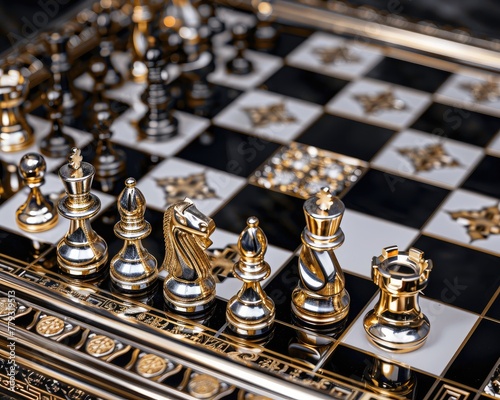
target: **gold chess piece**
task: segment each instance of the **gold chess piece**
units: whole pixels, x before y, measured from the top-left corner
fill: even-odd
[[[143,194],[136,186],[136,180],[133,178],[128,178],[125,182],[125,187],[118,198],[118,210],[121,220],[115,224],[114,231],[116,236],[124,241],[123,247],[118,254],[113,257],[110,264],[110,277],[113,284],[119,290],[127,294],[142,294],[153,286],[158,276],[157,261],[142,245],[142,239],[146,238],[151,232],[152,228],[148,221],[143,218],[146,210],[146,202]]]
[[[151,34],[151,23],[153,19],[153,12],[152,12],[149,4],[149,0],[133,0],[133,5],[134,3],[132,18],[133,23],[132,40],[132,62],[130,66],[130,73],[133,80],[138,83],[146,82],[147,77],[147,68],[144,62],[144,58],[148,47],[148,39]]]
[[[91,164],[84,162],[79,149],[73,148],[68,163],[62,166],[59,171],[59,176],[65,188],[66,196],[58,204],[58,211],[64,217],[70,220],[69,230],[57,245],[57,259],[61,271],[75,278],[92,278],[105,267],[108,256],[108,248],[106,243],[92,228],[90,224],[90,218],[96,215],[100,209],[101,205],[99,198],[90,192],[95,170]]]
[[[427,285],[429,275],[433,265],[431,260],[424,259],[424,253],[418,249],[412,248],[407,252],[399,252],[397,245],[383,248],[381,256],[372,258],[372,277],[374,282],[380,289],[380,298],[373,310],[369,311],[364,318],[364,328],[370,340],[376,345],[387,351],[402,352],[412,351],[423,345],[428,335],[430,328],[429,320],[420,310],[418,295]]]
[[[13,152],[25,149],[33,143],[33,130],[26,120],[22,108],[24,102],[28,94],[29,84],[27,80],[18,69],[11,67],[8,71],[0,69],[0,151]]]
[[[270,332],[273,326],[275,317],[275,305],[271,298],[267,296],[259,283],[270,275],[270,266],[264,259],[267,248],[267,239],[259,224],[259,220],[253,216],[247,219],[247,226],[240,235],[238,242],[238,249],[240,256],[239,261],[234,264],[233,274],[243,282],[243,286],[236,295],[231,298],[227,304],[226,313],[226,319],[231,330],[241,336],[261,336]]]
[[[215,298],[216,283],[211,273],[211,267],[209,259],[205,251],[212,243],[209,238],[215,229],[214,221],[199,211],[190,199],[187,198],[168,207],[164,215],[163,225],[166,251],[162,269],[166,269],[167,273],[164,283],[163,292],[165,301],[168,307],[178,312],[189,314],[195,314],[208,312],[212,305]]]
[[[414,373],[410,368],[376,357],[372,357],[370,362],[365,369],[363,375],[363,379],[370,388],[377,393],[390,397],[395,396],[399,398],[414,399],[414,393],[416,386],[416,379]]]
[[[350,302],[350,297],[345,288],[345,280],[343,272],[333,250],[341,246],[344,241],[344,234],[340,226],[345,208],[341,200],[331,194],[329,188],[322,188],[317,195],[306,200],[303,207],[306,219],[306,226],[302,232],[301,239],[303,244],[300,253],[298,265],[300,280],[292,295],[292,311],[299,321],[317,327],[326,328],[335,324],[340,324],[348,314]]]
[[[48,230],[55,226],[58,220],[58,215],[55,209],[54,203],[42,194],[40,188],[44,183],[44,178],[46,170],[46,164],[44,158],[40,154],[34,153],[28,153],[21,158],[19,165],[19,172],[25,184],[30,190],[27,200],[16,210],[16,222],[21,229],[31,232],[39,232]]]

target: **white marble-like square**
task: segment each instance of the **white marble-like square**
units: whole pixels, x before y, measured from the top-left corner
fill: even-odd
[[[217,49],[216,62],[216,69],[208,78],[210,82],[242,90],[248,90],[257,86],[262,83],[282,66],[284,61],[279,57],[250,50],[245,50],[245,57],[252,62],[254,70],[249,74],[240,76],[228,73],[226,70],[226,62],[234,57],[236,53],[236,49],[231,46],[225,46]]]
[[[137,123],[144,114],[146,110],[145,105],[136,105],[135,109],[130,109],[114,121],[111,128],[113,133],[112,140],[114,142],[152,154],[164,157],[168,157],[174,155],[193,139],[207,129],[210,125],[210,121],[204,118],[183,112],[177,110],[174,114],[178,121],[178,135],[163,142],[155,142],[147,140],[139,140],[138,133]]]
[[[500,130],[495,137],[491,142],[488,147],[488,151],[500,157]]]
[[[419,233],[418,230],[364,214],[347,208],[342,220],[341,227],[345,235],[345,241],[343,245],[335,251],[341,266],[343,270],[355,273],[359,275],[371,278],[371,262],[373,257],[380,255],[383,248],[392,245],[398,245],[401,250],[406,250],[413,242]]]
[[[305,128],[320,116],[322,112],[322,108],[318,105],[269,92],[258,90],[254,90],[245,93],[240,96],[214,118],[214,123],[220,126],[258,136],[266,140],[282,143],[288,143],[293,140],[303,132]],[[248,114],[244,110],[245,108],[264,107],[278,104],[283,102],[287,113],[295,118],[295,122],[277,123],[271,123],[265,126],[259,127],[254,127]]]
[[[241,189],[246,183],[245,179],[217,170],[187,161],[176,158],[170,158],[162,162],[146,175],[138,181],[138,187],[143,193],[147,201],[148,207],[156,209],[163,212],[168,206],[165,192],[163,188],[158,185],[156,179],[171,177],[187,177],[194,174],[205,173],[206,179],[206,183],[215,193],[215,197],[202,199],[191,198],[199,210],[208,215],[212,215],[231,197]]]
[[[343,338],[342,342],[376,355],[387,360],[393,360],[438,376],[443,372],[450,360],[459,348],[478,319],[477,315],[422,297],[420,299],[421,309],[430,321],[431,327],[427,340],[421,348],[411,352],[399,354],[383,350],[370,342],[363,326],[364,315],[373,308],[378,299],[378,294],[368,305]]]
[[[452,218],[449,212],[466,211],[478,211],[486,207],[498,206],[500,200],[499,199],[460,189],[452,193],[445,201],[423,229],[423,232],[438,236],[448,240],[470,245],[472,247],[500,254],[500,234],[490,234],[487,238],[471,241],[467,227]],[[476,220],[479,226],[488,227],[488,223],[481,218]]]
[[[265,260],[269,265],[271,269],[270,276],[263,281],[261,283],[264,288],[268,282],[270,282],[292,255],[292,252],[280,248],[269,243],[265,256]],[[222,281],[224,282],[217,283],[217,296],[222,299],[228,300],[235,295],[242,286],[242,281],[234,277],[228,277]],[[233,244],[237,244],[239,235],[217,228],[210,238],[213,243],[210,247],[210,249],[223,249],[227,246]],[[245,229],[245,226],[241,226],[241,230]]]
[[[479,161],[483,154],[483,150],[477,147],[450,139],[442,138],[415,130],[408,130],[396,134],[393,138],[372,161],[372,165],[378,168],[404,176],[408,176],[414,179],[440,184],[450,188],[455,188],[466,178]],[[459,166],[446,166],[425,171],[417,171],[414,165],[408,157],[399,153],[398,149],[422,149],[427,146],[436,144],[441,144],[447,155],[458,162]]]
[[[355,119],[364,122],[382,126],[392,129],[402,129],[412,124],[421,114],[431,102],[432,98],[430,94],[383,82],[370,79],[362,79],[350,83],[326,105],[326,110],[331,113]],[[367,96],[374,97],[382,94],[392,90],[395,99],[403,101],[405,108],[401,110],[390,109],[386,110],[380,110],[370,113],[366,113],[362,105],[354,96]]]
[[[351,41],[342,38],[328,33],[320,32],[315,32],[305,41],[290,53],[286,58],[287,64],[327,75],[349,79],[353,79],[361,76],[369,71],[383,58],[383,54],[376,48]],[[340,58],[330,63],[323,63],[317,53],[318,49],[322,49],[333,50],[339,48],[346,49],[347,60]]]
[[[33,240],[48,243],[57,244],[67,231],[69,227],[69,220],[59,215],[57,225],[48,231],[33,233],[24,231],[19,228],[16,222],[16,211],[26,200],[29,193],[29,188],[25,187],[13,196],[2,205],[2,213],[3,217],[0,221],[0,227],[5,228],[16,233]],[[45,184],[40,188],[43,195],[48,196],[52,194],[56,197],[60,194],[64,192],[64,187],[58,176],[49,172],[45,177]],[[101,200],[101,211],[105,209],[117,200],[114,197],[98,191],[90,190],[94,194]],[[95,219],[99,214],[98,214],[91,219]]]
[[[21,151],[10,153],[0,152],[0,158],[9,163],[14,164],[17,166],[22,157],[27,153],[34,152],[41,154],[40,149],[40,142],[49,132],[52,126],[51,121],[30,115],[27,115],[27,120],[31,127],[33,128],[35,140],[31,146]],[[93,135],[70,127],[63,127],[63,131],[75,140],[75,145],[80,149],[84,147],[93,140]],[[45,169],[48,171],[52,171],[63,163],[68,157],[54,158],[44,156],[47,168]]]

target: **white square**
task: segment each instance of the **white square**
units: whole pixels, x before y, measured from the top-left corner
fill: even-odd
[[[311,36],[288,55],[286,59],[288,65],[298,67],[327,75],[349,79],[353,79],[361,76],[372,69],[383,57],[382,53],[376,48],[350,41],[331,34],[320,32],[315,32]],[[329,49],[344,48],[347,52],[347,57],[352,57],[352,61],[340,60],[329,63],[323,63],[317,53],[318,49]]]
[[[372,161],[372,165],[383,170],[395,173],[402,176],[408,176],[414,179],[435,184],[440,184],[448,188],[455,188],[467,177],[479,161],[483,155],[483,150],[477,147],[471,145],[413,130],[409,130],[395,134],[393,138]],[[440,143],[446,154],[458,162],[459,166],[445,166],[442,168],[436,168],[425,171],[417,171],[414,165],[409,158],[398,151],[400,149],[423,149],[427,146]]]
[[[261,282],[262,287],[265,287],[281,269],[292,256],[292,252],[280,248],[269,244],[264,258],[271,268],[270,276]],[[228,300],[236,294],[242,286],[242,281],[234,277],[228,277],[222,282],[217,284],[217,296],[222,299]],[[217,228],[210,238],[213,243],[210,247],[210,249],[223,249],[228,245],[233,244],[237,244],[239,235]],[[246,226],[241,226],[241,232]]]
[[[346,209],[344,216],[341,223],[341,227],[345,235],[345,241],[343,245],[335,251],[342,269],[371,279],[371,262],[373,257],[381,254],[382,249],[390,245],[397,245],[402,250],[408,248],[418,235],[418,230],[407,227],[381,219],[363,214],[354,210]]]
[[[156,179],[171,177],[187,177],[194,174],[205,173],[207,186],[215,192],[215,197],[203,199],[192,199],[198,209],[202,212],[208,215],[212,215],[231,197],[243,187],[246,183],[245,179],[235,176],[200,165],[176,158],[171,158],[162,162],[146,175],[138,182],[138,186],[143,193],[146,199],[148,207],[164,212],[168,205],[164,189],[157,184]]]
[[[470,237],[467,232],[467,227],[452,218],[449,212],[466,211],[478,211],[486,207],[496,206],[498,209],[499,199],[459,189],[452,193],[441,206],[424,228],[422,232],[434,235],[449,241],[465,244],[474,248],[488,251],[500,255],[500,235],[491,234],[487,238],[471,241]]]
[[[430,94],[383,82],[367,79],[362,79],[349,84],[326,105],[327,112],[369,123],[382,126],[391,129],[402,129],[412,124],[421,114],[431,102],[432,98]],[[400,100],[404,103],[405,108],[401,110],[390,109],[388,110],[381,110],[371,113],[366,113],[362,105],[354,96],[378,96],[391,90],[396,100]]]
[[[293,140],[303,132],[305,128],[321,115],[322,109],[320,106],[303,101],[265,91],[257,90],[244,93],[240,96],[214,118],[214,123],[223,127],[258,136],[263,139],[286,144]],[[271,123],[265,126],[259,127],[253,126],[252,122],[247,112],[243,108],[265,107],[278,104],[284,103],[287,114],[295,118],[295,122],[279,123]]]
[[[49,230],[44,232],[38,232],[34,233],[21,230],[16,223],[16,211],[27,198],[29,191],[29,187],[25,187],[8,200],[2,205],[3,213],[3,219],[0,220],[0,227],[5,228],[16,233],[36,241],[47,243],[57,244],[69,229],[69,220],[59,214],[56,226]],[[47,196],[51,194],[58,194],[63,193],[64,189],[63,185],[59,177],[49,172],[45,177],[45,184],[40,188],[43,195]],[[101,211],[105,209],[117,200],[114,197],[91,189],[91,193],[95,194],[101,201]],[[91,219],[95,219],[99,214],[98,214]]]
[[[430,321],[431,327],[427,339],[421,348],[411,352],[398,354],[386,351],[376,346],[370,342],[363,326],[364,315],[373,308],[378,299],[378,293],[360,315],[353,325],[342,339],[342,342],[376,355],[387,360],[393,360],[435,375],[440,376],[453,356],[461,345],[478,319],[477,315],[422,297],[420,299],[420,304],[422,311]]]

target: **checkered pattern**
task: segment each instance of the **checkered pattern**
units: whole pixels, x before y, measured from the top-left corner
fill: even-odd
[[[128,154],[127,175],[135,177],[148,202],[148,217],[153,226],[153,233],[146,243],[159,260],[163,258],[161,214],[166,205],[165,193],[154,179],[204,172],[216,198],[197,201],[200,209],[213,217],[219,229],[214,235],[214,247],[221,248],[236,242],[248,216],[257,215],[269,240],[268,261],[273,272],[265,283],[267,292],[276,303],[279,335],[297,336],[290,319],[290,292],[298,281],[296,256],[304,223],[302,209],[303,200],[251,184],[252,174],[282,146],[293,141],[336,152],[368,163],[368,170],[342,198],[347,208],[342,224],[347,239],[337,253],[346,275],[347,287],[351,297],[351,308],[347,328],[337,341],[328,340],[327,350],[312,363],[326,375],[337,374],[359,380],[371,356],[410,367],[418,381],[416,398],[439,398],[444,393],[465,393],[471,399],[482,393],[500,357],[499,269],[500,235],[496,234],[471,242],[465,227],[450,217],[449,211],[474,210],[498,204],[500,200],[500,113],[498,100],[477,103],[463,86],[485,78],[459,72],[452,74],[384,56],[381,48],[364,45],[319,31],[308,38],[284,32],[282,39],[294,44],[276,54],[266,54],[248,49],[248,56],[257,68],[249,77],[226,76],[223,65],[234,49],[225,45],[217,49],[217,70],[209,79],[222,91],[238,97],[210,119],[178,111],[180,136],[160,145],[138,140],[134,124],[145,111],[138,99],[144,87],[130,82],[106,95],[132,106],[114,122],[112,142]],[[376,302],[376,288],[370,280],[370,261],[384,247],[394,244],[404,249],[414,246],[423,250],[435,263],[428,288],[423,295],[422,308],[433,324],[428,341],[420,350],[404,355],[387,353],[369,343],[362,327],[363,316]],[[423,146],[441,142],[449,155],[459,161],[459,166],[420,172],[399,152],[398,148]],[[5,201],[2,207],[3,241],[10,244],[10,232],[47,244],[56,244],[67,227],[64,218],[52,232],[28,235],[17,229],[12,216],[27,193],[22,191]],[[124,184],[119,183],[107,194],[96,191],[104,206],[94,221],[94,228],[109,242],[111,251],[119,247],[111,229],[117,218],[114,201]],[[296,121],[255,128],[243,108],[283,102]],[[390,89],[407,106],[402,110],[383,110],[370,114],[365,113],[355,95],[373,95]],[[315,48],[345,46],[356,61],[325,64],[318,60]],[[239,281],[230,276],[217,286],[221,308],[240,286]],[[59,192],[62,188],[55,173],[64,160],[47,160],[49,172],[44,192]],[[46,131],[47,122],[30,116],[38,142]],[[82,148],[90,142],[90,134],[67,127]],[[230,24],[235,19],[246,21],[250,16],[227,11],[222,13]],[[21,154],[1,154],[3,163],[17,163]],[[280,340],[274,340],[266,345],[277,352],[287,352]],[[404,86],[411,71],[425,71],[428,81],[417,83],[425,77],[417,74]],[[89,90],[91,86],[88,76],[81,76],[78,87]],[[216,329],[223,329],[223,317]],[[282,52],[292,46],[288,55]]]

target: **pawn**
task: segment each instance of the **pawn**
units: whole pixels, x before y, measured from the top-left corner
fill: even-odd
[[[30,190],[27,200],[16,210],[16,221],[18,225],[22,230],[30,232],[39,232],[48,230],[55,226],[58,219],[58,215],[54,203],[41,194],[40,188],[44,183],[44,179],[46,168],[46,164],[44,158],[40,154],[34,153],[28,153],[21,158],[19,166],[19,172],[25,184]]]
[[[148,69],[148,85],[142,96],[142,101],[147,105],[147,110],[145,114],[138,123],[139,133],[139,138],[159,142],[165,141],[177,135],[178,131],[178,121],[173,115],[173,103],[169,85],[165,83],[166,79],[161,75],[167,73],[164,69],[166,63],[160,48],[152,46],[146,53],[145,58],[145,62]]]
[[[98,123],[97,119],[97,115],[101,112],[105,111],[111,113],[111,108],[110,101],[104,97],[104,92],[106,87],[105,83],[105,79],[108,70],[107,65],[100,57],[95,57],[90,60],[89,72],[94,81],[93,91],[91,101],[89,107],[89,117],[86,122],[88,130],[92,130]]]
[[[275,306],[272,300],[263,290],[260,282],[268,277],[270,273],[270,265],[263,259],[267,249],[267,239],[262,229],[258,227],[259,221],[255,216],[247,219],[247,226],[240,235],[238,242],[238,248],[240,255],[240,260],[234,264],[233,271],[234,276],[243,281],[243,286],[237,294],[229,300],[226,310],[226,318],[229,328],[238,335],[246,337],[256,337],[268,334],[272,329],[275,317]]]
[[[233,25],[232,30],[233,44],[236,50],[236,54],[234,58],[226,62],[226,69],[229,74],[240,75],[247,75],[253,71],[253,66],[252,62],[245,57],[245,51],[248,47],[248,35],[249,31],[247,25],[240,23]]]
[[[107,7],[103,7],[102,11],[97,17],[96,22],[96,27],[101,39],[99,43],[99,55],[102,57],[103,61],[106,65],[106,72],[103,80],[106,88],[112,88],[118,86],[122,81],[122,77],[119,72],[118,73],[114,66],[111,57],[114,51],[114,44],[111,38],[112,25],[111,8],[112,3],[110,1]]]
[[[140,190],[136,188],[136,180],[133,178],[128,178],[125,182],[125,188],[118,198],[118,209],[121,219],[114,227],[114,231],[116,236],[124,241],[123,247],[116,256],[113,257],[110,264],[110,276],[113,286],[122,293],[130,295],[139,295],[151,289],[158,278],[157,261],[142,245],[142,239],[146,238],[151,232],[152,228],[148,221],[143,218],[146,210],[146,202],[144,196]]]
[[[272,19],[273,7],[271,3],[265,0],[255,2],[257,22],[254,32],[253,39],[253,47],[257,50],[268,52],[272,52],[276,47],[279,35],[277,29],[273,26]]]
[[[40,150],[43,155],[53,158],[65,157],[75,145],[74,139],[70,136],[64,133],[62,129],[62,95],[60,91],[56,90],[52,90],[42,94],[42,98],[48,111],[50,120],[52,121],[52,127],[48,135],[41,140],[40,145]]]

